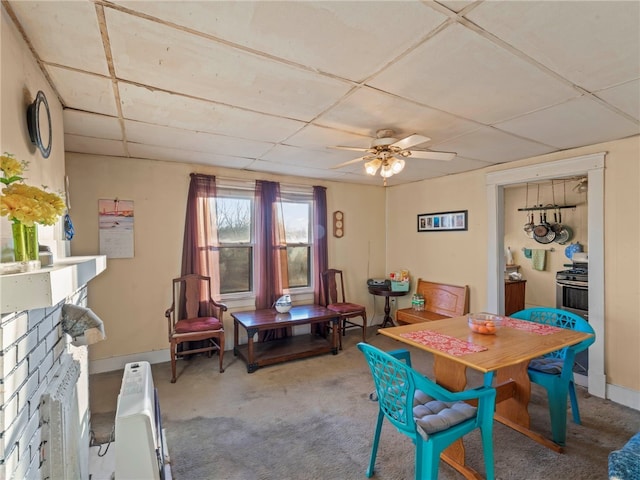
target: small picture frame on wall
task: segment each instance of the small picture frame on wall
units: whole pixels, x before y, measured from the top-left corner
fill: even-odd
[[[423,232],[448,231],[464,231],[468,230],[468,213],[467,209],[462,211],[439,212],[435,213],[418,214],[417,219],[417,232]]]

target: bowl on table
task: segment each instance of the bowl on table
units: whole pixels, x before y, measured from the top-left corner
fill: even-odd
[[[488,334],[495,334],[500,327],[502,322],[502,317],[496,315],[485,313],[471,313],[467,315],[469,327],[473,333]]]

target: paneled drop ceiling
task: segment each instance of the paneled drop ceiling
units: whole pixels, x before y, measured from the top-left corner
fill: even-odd
[[[378,129],[393,128],[398,139],[417,132],[432,139],[415,148],[458,153],[450,162],[409,158],[404,171],[388,179],[390,186],[474,169],[566,149],[640,134],[640,1],[257,1],[2,1],[3,15],[9,15],[29,43],[64,107],[65,151],[192,163],[380,186],[383,179],[364,174],[363,162],[332,168],[362,154],[328,148],[339,144],[367,148]]]

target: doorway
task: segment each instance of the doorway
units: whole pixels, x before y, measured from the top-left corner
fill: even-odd
[[[606,378],[604,372],[604,193],[604,174],[605,152],[500,171],[488,173],[486,177],[488,213],[488,249],[487,306],[490,311],[502,312],[504,301],[504,288],[503,273],[505,268],[504,249],[504,187],[510,185],[582,175],[587,176],[589,187],[587,195],[588,213],[589,289],[589,320],[596,333],[596,340],[589,350],[588,392],[601,398],[606,398]]]

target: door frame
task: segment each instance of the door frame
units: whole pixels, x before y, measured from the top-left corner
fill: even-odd
[[[601,398],[606,398],[606,376],[604,370],[604,347],[605,343],[604,312],[604,175],[606,151],[582,156],[488,173],[486,177],[488,216],[488,242],[487,259],[488,263],[487,290],[487,310],[504,313],[504,271],[505,267],[504,250],[504,188],[508,185],[586,175],[588,179],[587,203],[588,207],[588,237],[587,242],[589,257],[589,323],[595,329],[596,341],[588,350],[589,360],[588,389],[589,393]]]

